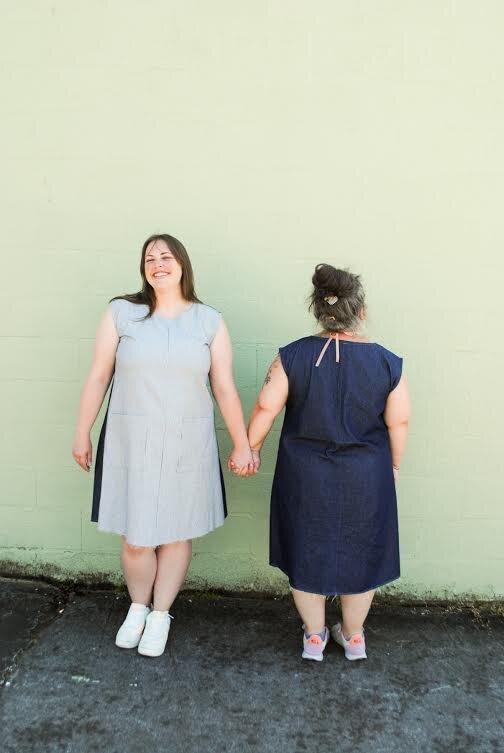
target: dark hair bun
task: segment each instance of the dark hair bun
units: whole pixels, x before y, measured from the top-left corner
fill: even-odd
[[[316,293],[323,298],[328,295],[334,295],[341,299],[346,298],[350,298],[358,293],[361,286],[359,276],[351,274],[348,270],[339,269],[329,264],[321,263],[316,266],[312,280]]]
[[[320,263],[316,267],[312,277],[313,289],[309,309],[313,311],[316,318],[325,330],[338,331],[354,331],[358,329],[360,324],[360,314],[364,304],[364,292],[360,277],[346,269],[340,269],[325,263]],[[337,301],[331,304],[324,299],[336,297]]]

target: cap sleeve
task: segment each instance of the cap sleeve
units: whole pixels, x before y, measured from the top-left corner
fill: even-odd
[[[114,323],[118,336],[121,337],[124,332],[125,322],[126,306],[127,302],[123,299],[114,299],[109,303],[109,307],[111,311]]]
[[[223,318],[222,313],[211,307],[207,306],[205,309],[205,314],[203,318],[203,325],[208,345],[211,344],[217,332],[220,323]]]
[[[403,361],[402,357],[398,356],[394,353],[388,352],[387,356],[387,360],[390,376],[390,391],[394,390],[398,384],[401,378],[402,373]]]
[[[282,366],[288,378],[297,348],[296,347],[296,343],[290,343],[287,345],[279,348],[279,353]]]

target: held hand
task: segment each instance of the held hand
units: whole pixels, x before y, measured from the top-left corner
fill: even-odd
[[[246,445],[243,447],[234,447],[228,459],[228,469],[237,475],[243,477],[253,474],[254,463],[250,446]]]
[[[260,451],[256,450],[252,450],[252,455],[254,466],[254,474],[258,472],[261,464]]]
[[[75,460],[85,471],[90,472],[92,461],[92,445],[89,434],[84,436],[76,435],[73,445],[72,454]]]

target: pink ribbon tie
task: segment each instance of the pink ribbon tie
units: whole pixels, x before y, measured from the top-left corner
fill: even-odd
[[[331,340],[335,340],[336,346],[336,362],[339,363],[340,361],[339,336],[339,333],[329,335],[325,344],[319,356],[315,365],[317,367],[319,367],[323,357],[330,344]]]

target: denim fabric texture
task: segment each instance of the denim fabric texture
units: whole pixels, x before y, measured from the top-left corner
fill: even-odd
[[[272,488],[270,518],[270,564],[279,568],[288,576],[291,587],[308,592],[328,595],[361,593],[399,578],[400,572],[397,502],[388,432],[384,420],[384,410],[389,393],[398,385],[402,371],[402,358],[375,343],[339,340],[340,360],[336,362],[334,341],[330,344],[319,366],[314,366],[326,341],[322,336],[307,336],[280,348],[280,358],[290,384]]]

